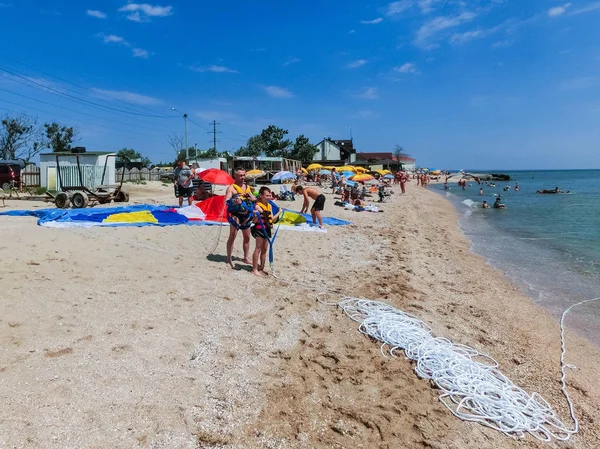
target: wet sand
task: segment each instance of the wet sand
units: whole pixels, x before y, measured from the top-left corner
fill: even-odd
[[[559,371],[560,344],[558,322],[510,283],[505,276],[469,250],[469,241],[458,231],[456,211],[443,197],[410,184],[406,195],[396,195],[381,207],[384,213],[355,213],[333,206],[334,197],[328,193],[325,214],[352,221],[352,226],[328,228],[328,234],[280,231],[275,248],[276,277],[256,278],[238,259],[232,271],[224,263],[227,228],[203,227],[56,229],[38,227],[30,218],[0,217],[0,412],[0,447],[56,448],[75,447],[154,448],[245,447],[484,448],[549,447],[600,448],[599,393],[594,388],[600,373],[600,355],[592,345],[568,331],[568,361],[579,368],[569,372],[569,385],[582,431],[567,443],[541,443],[530,437],[517,441],[480,425],[457,420],[439,401],[437,391],[427,382],[418,378],[408,360],[382,358],[378,345],[357,332],[357,325],[337,308],[320,303],[314,294],[325,288],[372,299],[380,299],[420,317],[433,327],[433,333],[471,346],[496,358],[505,374],[528,391],[538,391],[568,419],[565,401],[560,392]],[[170,188],[156,184],[130,187],[133,202],[173,203]],[[9,208],[43,206],[6,201]],[[341,295],[329,293],[319,297],[327,301],[341,300]],[[236,243],[234,256],[241,257],[241,237]],[[300,199],[286,207],[299,210]]]

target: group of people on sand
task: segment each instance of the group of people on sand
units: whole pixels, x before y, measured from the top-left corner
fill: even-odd
[[[271,241],[274,224],[281,216],[283,209],[274,214],[270,201],[273,199],[273,193],[268,187],[264,186],[259,189],[258,196],[254,195],[251,188],[245,181],[246,171],[242,168],[236,168],[234,172],[234,183],[228,187],[225,196],[225,201],[231,216],[229,237],[227,243],[227,253],[226,262],[233,268],[232,256],[234,243],[239,231],[242,231],[244,256],[242,262],[252,265],[252,273],[258,276],[266,275],[265,265],[268,249]],[[310,198],[314,201],[310,209],[313,223],[319,222],[319,227],[323,229],[323,223],[321,212],[324,208],[325,197],[316,187],[305,187],[298,185],[294,187],[294,193],[303,196],[303,204],[301,213],[306,213],[310,205]],[[255,238],[256,243],[254,252],[250,261],[250,236]]]

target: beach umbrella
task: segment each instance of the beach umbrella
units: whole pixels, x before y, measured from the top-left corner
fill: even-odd
[[[368,171],[366,168],[362,167],[355,167],[356,171],[359,173],[364,173]]]
[[[387,174],[385,170],[380,169],[372,171],[375,173],[377,173],[383,176],[383,175]]]
[[[282,181],[294,179],[296,178],[296,175],[288,171],[280,171],[275,174],[271,179],[271,181]]]
[[[367,174],[356,174],[350,179],[355,182],[365,182],[371,180],[375,178],[371,175]]]
[[[387,174],[382,177],[385,179],[394,179],[394,176],[391,174]]]
[[[323,168],[322,164],[314,163],[308,166],[307,169],[309,171],[319,170],[319,169]]]
[[[197,176],[204,181],[211,184],[222,185],[230,185],[235,182],[233,178],[226,172],[222,170],[213,168],[202,171]]]
[[[349,178],[355,175],[355,173],[351,171],[345,171],[341,174],[347,178]]]
[[[247,172],[246,173],[246,178],[250,179],[254,179],[259,178],[265,175],[265,172],[259,169],[255,169]]]
[[[302,167],[301,170],[303,174],[308,174],[308,170]]]
[[[332,166],[323,166],[323,168],[328,170],[332,170],[336,167]]]
[[[346,181],[346,185],[350,187],[354,187],[357,186],[357,183],[352,181]]]
[[[319,175],[330,175],[331,173],[331,171],[329,170],[323,169],[319,171]]]
[[[337,168],[336,171],[340,172],[344,172],[349,171],[354,173],[356,170],[354,167],[350,166],[342,166]]]

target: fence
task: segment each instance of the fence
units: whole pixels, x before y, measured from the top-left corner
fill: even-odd
[[[40,168],[33,164],[27,164],[21,172],[21,181],[25,186],[34,187],[39,187],[41,183],[40,178]]]
[[[58,189],[62,191],[62,186],[78,186],[82,184],[91,190],[95,189],[96,186],[101,185],[104,167],[96,166],[91,166],[81,165],[81,171],[82,179],[80,180],[79,174],[77,166],[60,166],[60,177],[57,173],[57,181]]]
[[[152,181],[159,181],[166,175],[171,172],[163,169],[155,168],[151,169],[145,168],[140,169],[136,168],[129,169],[119,168],[116,173],[116,181],[120,182],[123,171],[125,169],[124,180],[125,182],[130,181],[139,181],[143,180]]]

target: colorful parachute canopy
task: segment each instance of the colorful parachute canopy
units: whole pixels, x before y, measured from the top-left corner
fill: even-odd
[[[0,213],[0,216],[32,216],[38,218],[38,224],[42,226],[59,228],[105,226],[111,227],[128,226],[151,226],[192,225],[228,225],[224,196],[214,196],[210,198],[187,207],[177,208],[166,206],[144,205],[133,205],[103,208],[21,210],[14,210]],[[297,212],[286,210],[283,215],[282,228],[307,231],[323,231],[307,222],[310,215],[302,215]],[[347,225],[349,222],[331,217],[323,217],[324,224],[331,226]],[[275,202],[273,210],[275,214],[279,211]]]

